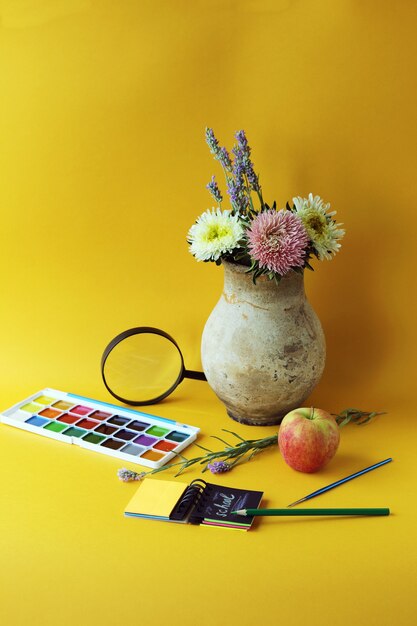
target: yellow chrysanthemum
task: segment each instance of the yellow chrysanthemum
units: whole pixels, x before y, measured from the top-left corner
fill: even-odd
[[[342,224],[337,224],[333,219],[335,211],[329,212],[330,204],[324,203],[320,196],[314,196],[310,193],[308,198],[295,197],[293,200],[295,207],[295,212],[300,218],[315,249],[320,260],[326,259],[330,260],[342,245],[339,242],[345,234],[345,230],[341,228]]]
[[[204,212],[190,229],[187,236],[187,240],[190,244],[189,250],[195,257],[199,261],[216,261],[223,255],[231,252],[236,248],[240,247],[239,242],[243,235],[243,228],[237,215],[231,215],[229,211],[222,211],[218,208]]]

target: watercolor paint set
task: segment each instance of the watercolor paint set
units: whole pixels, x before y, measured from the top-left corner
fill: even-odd
[[[29,397],[1,413],[0,422],[28,431],[127,461],[153,468],[158,468],[175,459],[176,455],[195,440],[200,429],[168,419],[76,395],[46,388]]]

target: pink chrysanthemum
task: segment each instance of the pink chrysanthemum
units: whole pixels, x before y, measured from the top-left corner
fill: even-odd
[[[293,267],[303,266],[305,257],[305,250],[309,241],[307,233],[300,218],[288,210],[283,209],[279,211],[268,210],[259,214],[253,221],[251,226],[247,233],[250,254],[259,264],[260,268],[265,268],[283,276]]]

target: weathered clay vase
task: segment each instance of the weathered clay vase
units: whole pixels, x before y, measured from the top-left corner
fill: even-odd
[[[278,424],[289,410],[301,406],[321,378],[325,361],[325,340],[320,322],[305,296],[303,275],[293,272],[288,273],[278,284],[265,277],[258,278],[255,286],[246,267],[224,261],[224,291],[206,323],[202,338],[202,364],[208,383],[225,406],[230,417],[242,423],[256,425]]]

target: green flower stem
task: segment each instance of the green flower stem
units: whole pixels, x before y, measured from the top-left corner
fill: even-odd
[[[233,177],[223,164],[223,163],[220,162],[221,165],[225,176],[226,186],[228,186],[229,180]]]
[[[245,173],[245,180],[247,193],[251,208],[252,215],[256,213],[252,198],[250,186],[247,177]]]
[[[260,186],[258,191],[257,189],[256,192],[258,196],[261,206],[261,210],[263,210],[265,206],[265,205],[262,194],[261,188]]]

